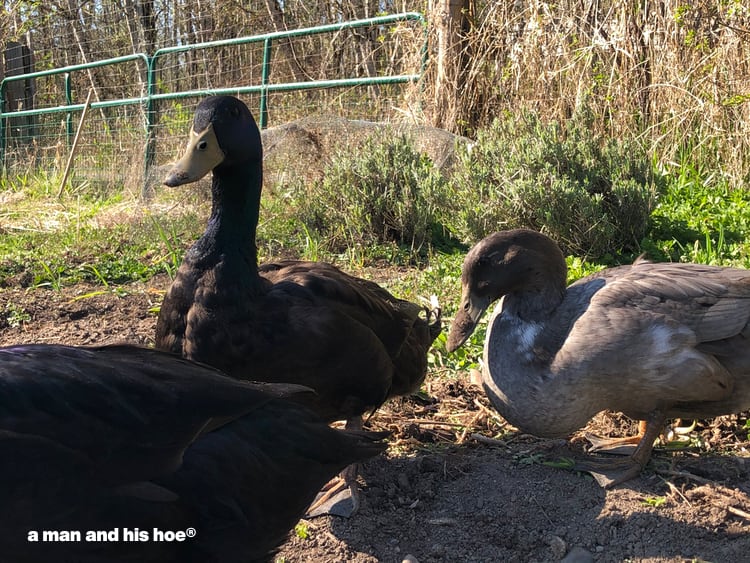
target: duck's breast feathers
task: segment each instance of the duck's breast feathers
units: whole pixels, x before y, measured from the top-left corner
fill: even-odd
[[[622,315],[631,315],[638,311],[645,318],[661,318],[666,322],[679,324],[694,332],[698,342],[708,342],[733,337],[744,330],[750,319],[750,271],[739,269],[691,264],[641,262],[606,284],[592,299],[592,306],[611,311],[622,311]]]

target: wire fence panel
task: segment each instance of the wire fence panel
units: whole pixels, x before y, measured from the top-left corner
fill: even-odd
[[[140,187],[149,167],[169,161],[183,146],[194,109],[201,97],[211,93],[230,93],[243,96],[262,127],[312,115],[328,115],[381,121],[398,120],[411,110],[409,98],[423,70],[426,50],[424,21],[419,13],[404,13],[306,28],[163,47],[150,54],[128,54],[33,72],[6,76],[0,84],[0,143],[3,174],[19,176],[40,173],[61,176],[71,151],[87,95],[92,100],[76,144],[75,166],[70,177],[72,183],[100,183],[103,189],[125,185]],[[31,95],[21,103],[10,94],[31,83]]]

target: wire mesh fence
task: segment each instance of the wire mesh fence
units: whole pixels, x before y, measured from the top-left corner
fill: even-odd
[[[5,52],[6,77],[3,81],[2,162],[5,177],[24,176],[41,171],[49,175],[62,175],[75,143],[75,165],[69,179],[74,183],[95,183],[103,186],[142,186],[146,167],[170,161],[183,146],[195,105],[209,92],[239,93],[263,124],[279,124],[299,117],[322,114],[383,121],[399,119],[409,111],[409,97],[423,64],[425,35],[421,15],[409,13],[259,35],[221,38],[221,34],[192,34],[192,40],[209,36],[209,41],[187,44],[184,37],[151,53],[126,53],[127,47],[113,41],[109,50],[95,42],[80,50],[81,57],[63,57],[53,49],[48,54],[27,48],[25,61],[17,60],[24,49]],[[91,106],[76,138],[85,99],[90,95]],[[74,64],[39,71],[39,67],[61,59]],[[159,44],[152,40],[132,41],[130,47]],[[27,61],[33,52],[32,69],[20,63]],[[106,53],[110,59],[93,59],[97,53]],[[20,67],[27,77],[19,80],[23,72],[7,72]]]

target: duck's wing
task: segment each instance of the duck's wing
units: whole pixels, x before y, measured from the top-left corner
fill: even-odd
[[[680,402],[701,402],[723,401],[733,393],[743,362],[735,360],[733,367],[719,357],[721,349],[736,348],[736,338],[744,339],[750,317],[750,271],[689,264],[640,263],[610,279],[604,275],[569,290],[565,306],[579,315],[571,324],[568,332],[552,363],[552,370],[566,373],[571,381],[580,386],[582,392],[599,399],[604,408],[623,411],[631,417],[645,419],[650,411]],[[582,390],[587,384],[591,386],[587,391]]]
[[[102,484],[96,472],[98,467],[85,453],[68,448],[55,441],[39,436],[0,430],[0,504],[4,507],[0,514],[0,550],[5,554],[12,554],[12,561],[19,563],[35,563],[41,561],[74,561],[84,563],[128,561],[165,562],[182,560],[175,543],[127,541],[122,534],[124,529],[151,531],[155,528],[162,530],[184,530],[189,524],[188,514],[175,493],[153,483],[143,482],[113,487]],[[51,541],[44,533],[67,533],[69,541]],[[99,532],[110,534],[104,541],[90,541],[86,534]]]
[[[325,263],[290,260],[263,264],[259,269],[259,273],[274,284],[273,291],[294,295],[296,286],[313,295],[320,304],[337,309],[348,316],[369,327],[384,344],[390,355],[395,356],[404,342],[408,332],[423,312],[423,308],[408,301],[399,299],[374,282],[349,275],[332,265]]]
[[[390,364],[392,375],[387,395],[392,396],[412,392],[423,380],[427,366],[427,352],[440,331],[441,325],[440,312],[396,297],[376,283],[349,275],[330,264],[299,261],[285,261],[262,265],[260,269],[261,275],[273,283],[268,298],[279,296],[299,305],[299,311],[311,305],[308,321],[310,330],[317,335],[341,333],[344,349],[359,349],[372,337],[373,346],[386,352],[383,361]]]
[[[744,331],[750,320],[750,271],[732,268],[726,268],[693,264],[640,262],[623,275],[612,279],[594,295],[591,301],[592,306],[610,310],[625,309],[637,310],[652,316],[660,316],[672,323],[678,323],[694,332],[698,342],[709,342],[730,338]]]
[[[91,530],[143,530],[150,535],[153,529],[176,531],[195,524],[195,511],[185,503],[192,490],[176,491],[153,480],[170,476],[182,465],[183,455],[191,445],[246,414],[263,411],[269,404],[287,405],[285,398],[310,392],[296,385],[262,385],[230,379],[216,370],[163,352],[125,345],[88,348],[54,345],[30,345],[0,348],[0,482],[0,502],[4,508],[0,521],[0,547],[4,553],[14,553],[14,561],[74,560],[84,562],[115,561],[203,561],[179,553],[182,544],[134,540],[122,543],[72,542],[64,544],[27,541],[27,530],[67,530],[85,533]]]
[[[184,463],[177,473],[158,482],[184,496],[200,523],[195,541],[198,559],[201,552],[212,555],[212,560],[227,562],[265,560],[286,538],[287,533],[302,516],[320,488],[343,468],[354,462],[363,461],[383,451],[387,445],[380,440],[385,436],[374,433],[339,431],[331,428],[307,409],[286,401],[273,401],[233,422],[200,438],[186,452]]]

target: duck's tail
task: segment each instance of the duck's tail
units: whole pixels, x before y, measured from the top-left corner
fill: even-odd
[[[429,329],[429,333],[431,338],[430,343],[435,340],[442,330],[442,322],[441,317],[442,311],[437,296],[433,294],[429,299],[424,298],[420,298],[424,303],[424,309],[426,316],[426,321]]]

